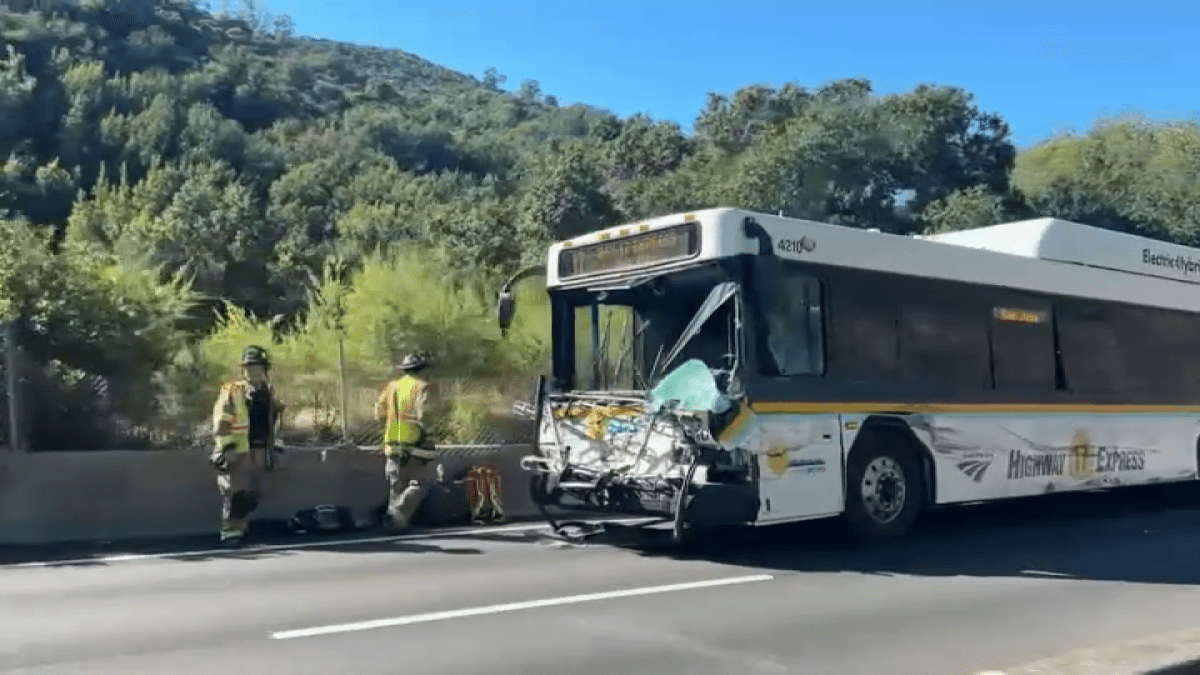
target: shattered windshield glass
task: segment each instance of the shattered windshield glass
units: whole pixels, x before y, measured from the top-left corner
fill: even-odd
[[[726,370],[732,367],[737,335],[736,286],[715,268],[700,268],[664,276],[629,288],[592,292],[575,292],[557,299],[564,308],[555,324],[555,341],[559,346],[556,362],[556,378],[562,387],[575,390],[646,391],[659,384],[664,375],[692,359],[708,368]],[[573,357],[567,360],[567,345]]]
[[[736,294],[738,286],[733,282],[723,282],[712,289],[702,305],[693,316],[675,344],[665,358],[656,364],[657,370],[653,373],[656,375],[675,363],[677,357],[706,324],[706,322]]]
[[[678,408],[682,410],[699,411],[725,412],[730,406],[729,400],[721,392],[712,371],[704,362],[697,359],[691,359],[669,372],[649,394],[650,412],[655,412],[669,401],[678,401]]]

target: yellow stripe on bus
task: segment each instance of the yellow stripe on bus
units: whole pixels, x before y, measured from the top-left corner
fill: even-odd
[[[729,425],[719,434],[718,439],[722,442],[728,442],[732,437],[741,432],[752,417],[752,411],[743,407],[735,416]]]

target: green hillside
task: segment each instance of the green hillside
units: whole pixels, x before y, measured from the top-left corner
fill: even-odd
[[[899,94],[877,95],[866,80],[840,80],[809,88],[753,86],[725,95],[713,94],[686,136],[676,124],[639,116],[621,119],[597,107],[561,105],[531,80],[508,92],[495,70],[471,78],[408,53],[295,37],[288,17],[272,17],[250,2],[221,16],[180,0],[7,0],[0,10],[0,234],[8,241],[0,261],[0,306],[15,323],[23,355],[21,400],[28,443],[41,448],[177,443],[198,437],[216,384],[247,340],[271,345],[280,381],[294,400],[296,439],[335,434],[339,428],[337,341],[344,341],[352,428],[368,430],[371,398],[398,354],[416,346],[436,353],[454,392],[443,411],[443,440],[465,440],[502,426],[506,401],[526,392],[547,351],[545,322],[533,295],[513,339],[502,343],[488,315],[495,279],[542,255],[548,242],[627,220],[715,205],[732,205],[903,233],[972,226],[1032,215],[1056,215],[1185,242],[1195,241],[1200,135],[1193,125],[1124,120],[1099,126],[1086,136],[1053,139],[1018,157],[1004,120],[955,87],[927,85]]]

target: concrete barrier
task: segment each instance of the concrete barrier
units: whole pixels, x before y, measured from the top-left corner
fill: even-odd
[[[206,450],[186,450],[17,453],[0,453],[0,544],[51,544],[86,541],[116,541],[141,538],[191,536],[217,533],[221,504]],[[359,511],[372,511],[386,500],[382,455],[367,449],[292,449],[283,454],[276,470],[264,473],[263,500],[251,519],[286,519],[298,510],[322,504],[344,505]],[[519,459],[530,451],[527,445],[496,448],[447,448],[443,458],[448,476],[455,479],[475,463],[488,465],[501,475],[503,502],[508,517],[526,517],[537,513],[528,496],[528,474],[519,468]]]

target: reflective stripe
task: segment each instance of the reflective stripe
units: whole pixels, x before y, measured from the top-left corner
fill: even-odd
[[[418,421],[415,414],[417,397],[422,389],[424,383],[414,378],[407,378],[407,382],[402,378],[400,386],[407,386],[407,389],[402,396],[400,387],[397,387],[395,394],[397,418],[408,421]]]
[[[241,454],[250,453],[249,440],[248,404],[245,395],[245,385],[241,382],[227,383],[223,388],[224,395],[228,397],[226,405],[232,402],[233,412],[225,411],[221,417],[222,421],[230,422],[230,434],[220,436],[217,441],[220,448],[230,444],[234,444],[234,452]]]
[[[439,453],[408,444],[390,442],[386,442],[383,449],[385,456],[389,457],[406,456],[419,459],[428,460],[436,459]]]
[[[417,443],[422,435],[420,421],[416,414],[417,400],[427,384],[421,380],[407,375],[389,384],[388,418],[386,422],[384,437],[384,445],[409,445]]]

